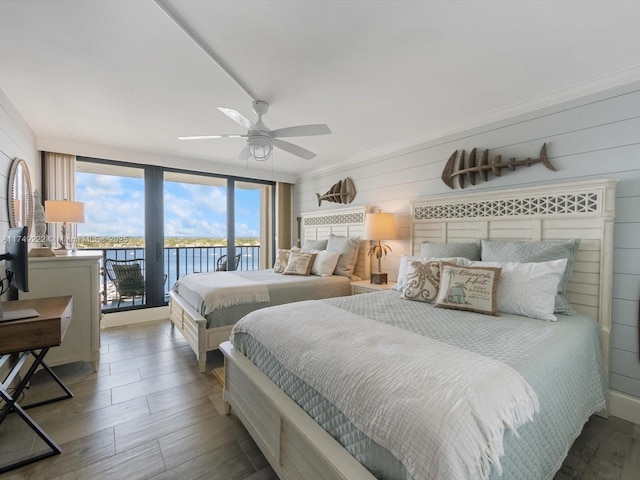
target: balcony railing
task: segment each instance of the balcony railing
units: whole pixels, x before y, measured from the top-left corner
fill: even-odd
[[[164,247],[164,272],[165,276],[164,289],[165,300],[168,300],[168,294],[181,276],[192,273],[211,272],[216,271],[218,260],[227,253],[225,246],[194,246],[190,247]],[[94,248],[90,250],[102,252],[101,269],[101,281],[103,310],[116,309],[118,295],[115,287],[109,279],[104,267],[106,259],[125,260],[144,259],[145,248]],[[236,253],[241,255],[237,270],[255,270],[259,269],[260,246],[235,245]],[[132,305],[131,298],[121,302],[121,307],[127,307]],[[144,303],[143,299],[138,298],[134,300],[138,304]]]

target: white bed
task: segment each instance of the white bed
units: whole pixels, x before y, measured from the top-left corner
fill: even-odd
[[[228,340],[233,324],[248,312],[269,305],[267,302],[238,305],[220,310],[214,314],[219,318],[218,325],[208,326],[208,320],[195,305],[193,299],[186,299],[174,291],[169,293],[170,319],[174,328],[178,328],[195,353],[201,373],[205,371],[207,352],[218,348],[221,343]],[[365,215],[369,210],[368,206],[354,208],[338,209],[302,215],[302,231],[301,246],[307,241],[327,239],[331,235],[359,238],[363,236]],[[282,287],[282,279],[275,279],[271,288],[274,289],[275,298],[281,300],[271,304],[277,304],[289,301],[332,296],[338,293],[349,294],[351,290],[346,277],[332,278],[295,279],[290,277],[291,281],[299,280],[299,292],[286,301],[277,289]],[[354,273],[358,278],[369,278],[370,266],[369,258],[366,254],[369,242],[361,241]],[[278,276],[270,271],[237,272],[245,278],[253,278],[257,281],[268,282],[268,275]],[[318,291],[317,284],[324,281],[326,284],[342,282],[342,286],[330,286]],[[232,272],[216,272],[221,275],[232,274]]]
[[[598,180],[593,181],[514,190],[498,191],[443,197],[412,203],[412,254],[419,254],[420,242],[468,242],[480,238],[514,240],[552,240],[581,239],[566,293],[567,298],[578,312],[597,320],[603,347],[601,370],[608,371],[613,237],[613,227],[616,180]],[[365,468],[259,369],[229,342],[220,346],[225,356],[225,401],[244,424],[279,476],[284,479],[371,479],[376,478]],[[582,424],[572,425],[571,439],[578,435]],[[556,459],[566,453],[566,445],[554,453]],[[372,301],[383,302],[378,294],[370,294]],[[341,300],[337,299],[326,302],[333,304]],[[389,297],[387,303],[398,300]],[[354,299],[344,299],[352,304]]]

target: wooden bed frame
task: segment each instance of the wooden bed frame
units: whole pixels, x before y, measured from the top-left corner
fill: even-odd
[[[195,353],[199,366],[200,372],[205,372],[206,356],[208,351],[218,349],[220,344],[228,340],[233,325],[228,325],[211,328],[206,327],[207,322],[203,316],[176,293],[171,290],[169,298],[170,319],[172,323],[172,328],[178,328]],[[331,210],[316,213],[302,214],[302,246],[306,240],[320,240],[328,238],[331,234],[350,237],[362,237],[364,232],[364,224],[365,214],[370,211],[368,206]],[[370,262],[366,252],[369,242],[362,240],[359,251],[354,274],[361,278],[369,278],[370,272]]]
[[[459,194],[412,202],[412,230],[411,251],[417,255],[422,241],[445,242],[471,241],[480,238],[524,240],[553,240],[577,238],[581,239],[566,296],[575,308],[596,318],[601,325],[605,363],[608,372],[609,338],[611,323],[613,230],[616,180],[600,180],[469,194]],[[374,476],[352,456],[229,342],[225,342],[220,347],[225,356],[225,384],[224,395],[227,413],[233,409],[281,479],[374,480]]]

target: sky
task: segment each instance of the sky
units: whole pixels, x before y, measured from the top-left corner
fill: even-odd
[[[76,200],[85,203],[85,212],[86,222],[78,225],[78,236],[113,236],[142,237],[144,233],[144,179],[82,172],[76,172]],[[226,188],[215,186],[173,182],[164,182],[164,195],[165,237],[193,237],[226,238]],[[260,215],[260,189],[249,190],[236,188],[236,238],[259,237]]]

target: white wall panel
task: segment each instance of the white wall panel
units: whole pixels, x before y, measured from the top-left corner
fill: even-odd
[[[0,185],[0,238],[3,238],[9,227],[7,203],[7,196],[8,178],[12,162],[16,158],[21,158],[25,160],[29,168],[33,190],[40,187],[41,171],[40,156],[35,144],[35,136],[19,114],[0,89]],[[4,278],[4,266],[0,270],[0,278]],[[4,245],[0,243],[0,252],[4,252]]]
[[[0,182],[2,186],[0,190],[0,237],[4,236],[9,226],[7,207],[7,188],[9,172],[14,158],[21,158],[25,160],[29,168],[31,177],[32,187],[40,189],[41,175],[40,155],[36,147],[35,136],[28,126],[0,89]],[[5,248],[0,245],[0,249]]]
[[[638,302],[638,295],[640,292],[640,275],[633,275],[621,273],[614,273],[613,278],[613,285],[614,299],[618,299],[629,300],[634,302]]]
[[[629,300],[618,299],[614,298],[612,302],[612,317],[613,323],[630,326],[636,328],[638,323],[638,303],[637,299]]]
[[[612,329],[611,340],[611,347],[637,354],[639,353],[637,338],[637,328],[632,326],[620,324],[614,329]]]
[[[640,380],[634,378],[612,373],[609,378],[611,388],[623,392],[640,397]]]

